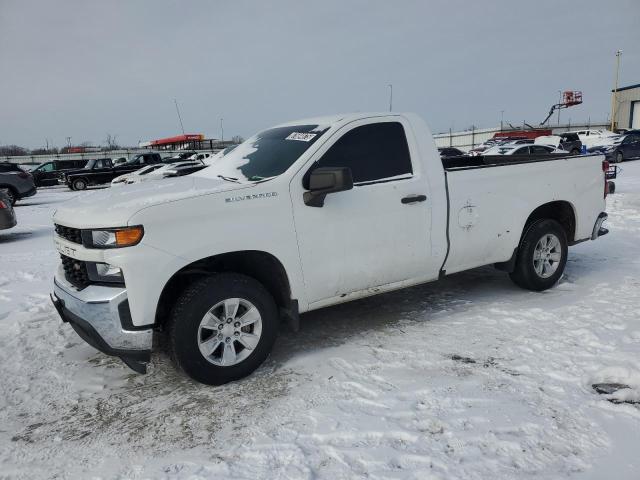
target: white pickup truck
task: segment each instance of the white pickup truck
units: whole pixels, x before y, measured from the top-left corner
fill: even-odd
[[[268,357],[283,318],[296,327],[300,313],[441,278],[452,273],[490,264],[508,272],[518,286],[538,291],[552,287],[564,272],[569,246],[608,233],[603,227],[606,190],[602,156],[456,157],[441,160],[427,126],[416,114],[343,114],[288,123],[258,133],[212,165],[189,176],[87,193],[59,208],[54,215],[56,247],[63,260],[55,275],[53,301],[61,316],[90,344],[107,354],[118,356],[136,371],[145,372],[155,331],[165,331],[170,352],[178,367],[195,380],[209,384],[221,384],[248,375]]]

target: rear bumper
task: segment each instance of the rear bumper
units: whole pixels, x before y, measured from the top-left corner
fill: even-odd
[[[608,216],[606,212],[601,212],[598,217],[594,225],[592,233],[591,240],[594,240],[610,232],[601,225],[607,220]]]
[[[120,357],[129,367],[140,373],[146,373],[146,364],[150,359],[153,336],[153,328],[148,328],[131,330],[123,328],[123,320],[128,323],[126,318],[129,314],[126,289],[121,287],[116,287],[93,285],[79,291],[69,284],[59,270],[54,279],[54,290],[51,296],[54,305],[63,321],[69,323],[79,336],[86,342],[98,350],[108,355]]]
[[[20,199],[30,197],[36,194],[37,192],[37,187],[34,185],[33,187],[25,192],[22,192],[18,195]]]
[[[0,212],[0,230],[8,229],[13,227],[17,224],[15,215],[12,209],[2,209]]]

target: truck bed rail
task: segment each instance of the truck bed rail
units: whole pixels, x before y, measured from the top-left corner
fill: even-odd
[[[454,171],[470,169],[493,167],[550,161],[554,161],[571,158],[594,156],[598,154],[586,155],[571,155],[552,153],[550,154],[510,155],[460,156],[455,156],[442,158],[443,168],[448,171]]]

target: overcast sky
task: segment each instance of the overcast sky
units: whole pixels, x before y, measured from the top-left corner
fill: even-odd
[[[563,111],[561,119],[606,121],[610,110],[610,90],[613,84],[615,50],[623,50],[620,85],[640,83],[640,0],[520,1],[365,1],[331,0],[313,1],[52,1],[0,0],[0,144],[18,144],[30,147],[44,146],[46,139],[61,147],[71,135],[74,145],[84,141],[102,144],[108,132],[117,136],[118,142],[125,145],[181,133],[172,99],[179,102],[186,132],[220,136],[220,118],[224,118],[225,136],[245,135],[284,121],[330,113],[388,110],[389,83],[393,84],[393,110],[418,112],[435,132],[476,126],[487,127],[499,125],[501,109],[511,123],[540,123],[561,89],[583,90],[585,104]]]

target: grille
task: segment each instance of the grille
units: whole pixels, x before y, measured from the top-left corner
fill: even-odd
[[[80,290],[85,288],[90,283],[87,270],[86,263],[82,261],[71,258],[61,254],[62,263],[65,273],[65,277],[69,282]]]
[[[82,244],[81,231],[82,230],[74,228],[63,226],[55,223],[55,232],[60,236],[70,241],[78,244]]]

